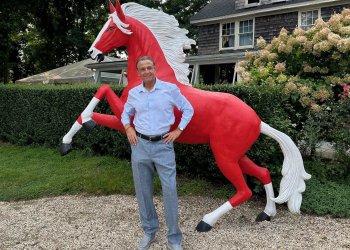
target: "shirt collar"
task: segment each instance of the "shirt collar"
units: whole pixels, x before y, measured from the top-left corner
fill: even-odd
[[[161,81],[157,78],[156,77],[156,82],[152,90],[150,91],[148,91],[144,86],[142,82],[139,86],[139,92],[152,92],[156,90],[163,89],[163,85]]]

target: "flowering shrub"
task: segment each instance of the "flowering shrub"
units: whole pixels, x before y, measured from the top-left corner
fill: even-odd
[[[296,28],[290,35],[284,27],[280,32],[279,36],[273,38],[270,45],[262,38],[257,39],[256,45],[261,50],[254,52],[251,51],[246,53],[245,60],[240,62],[238,66],[238,73],[241,78],[241,82],[245,84],[268,85],[272,85],[279,84],[283,86],[286,94],[290,94],[292,98],[299,101],[303,107],[312,108],[310,110],[319,111],[322,104],[331,97],[334,89],[338,89],[338,93],[334,96],[336,99],[343,98],[349,98],[350,72],[350,9],[344,9],[341,14],[335,14],[326,22],[319,18],[313,27],[306,31],[300,28]]]
[[[342,85],[343,89],[343,97],[349,97],[349,85],[345,84]]]

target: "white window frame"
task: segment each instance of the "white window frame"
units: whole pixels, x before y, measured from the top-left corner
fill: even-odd
[[[220,37],[219,41],[220,45],[219,43],[220,47],[219,45],[220,50],[224,50],[231,49],[235,48],[237,43],[237,27],[236,22],[232,21],[232,22],[227,21],[229,22],[221,23],[220,26]],[[234,35],[233,33],[234,39],[234,46],[232,47],[224,47],[222,46],[223,40],[223,25],[227,24],[230,23],[231,23],[231,26],[233,23],[234,29]]]
[[[305,29],[302,27],[311,27],[315,24],[314,23],[311,25],[306,26],[302,26],[302,23],[301,16],[303,12],[309,12],[318,11],[318,15],[316,19],[315,20],[315,21],[320,18],[321,18],[321,9],[319,8],[315,9],[310,9],[302,10],[298,12],[298,27]]]
[[[235,21],[229,21],[222,23],[220,23],[220,30],[219,45],[219,49],[220,51],[225,50],[233,50],[241,49],[252,48],[254,47],[254,43],[255,25],[255,18],[249,18],[251,19],[247,19]],[[252,44],[250,45],[239,46],[239,30],[240,22],[248,21],[251,20],[253,21],[252,34]],[[226,23],[234,23],[235,27],[235,29],[234,38],[235,42],[233,47],[223,47],[222,44],[222,29],[224,24],[228,24]]]
[[[257,6],[261,4],[261,0],[260,0],[256,3],[248,3],[248,0],[245,0],[245,5],[243,6],[248,7],[252,7]]]

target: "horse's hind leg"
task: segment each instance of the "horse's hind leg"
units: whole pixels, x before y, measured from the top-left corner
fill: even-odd
[[[221,171],[228,180],[233,184],[237,191],[235,195],[230,199],[217,209],[210,213],[205,215],[200,223],[197,225],[196,230],[200,232],[205,232],[209,231],[219,218],[234,207],[235,207],[249,199],[251,197],[252,193],[246,183],[242,172],[237,160],[236,160],[231,156],[234,155],[232,151],[222,150],[224,148],[216,148],[211,145],[213,150],[214,155],[217,163]]]
[[[259,214],[256,219],[256,221],[261,221],[270,220],[271,216],[275,216],[276,214],[276,207],[275,202],[271,198],[275,198],[270,175],[269,171],[265,168],[260,167],[257,165],[251,160],[246,156],[243,157],[243,158],[239,160],[239,164],[244,174],[249,174],[247,175],[253,176],[260,180],[264,185],[265,190],[266,194],[266,198],[267,202],[264,211]]]
[[[120,99],[108,85],[102,85],[97,91],[95,95],[68,132],[62,139],[62,144],[60,148],[60,152],[62,156],[68,154],[72,149],[72,140],[75,134],[83,127],[88,131],[94,128],[97,123],[93,120],[93,111],[99,102],[105,97],[112,109],[112,110],[119,120],[120,118],[123,107],[123,105]],[[103,121],[96,122],[103,125]]]

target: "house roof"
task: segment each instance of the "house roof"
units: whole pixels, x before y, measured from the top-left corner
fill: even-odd
[[[16,83],[69,83],[90,82],[94,82],[94,76],[95,72],[89,68],[85,67],[85,65],[97,62],[91,59],[86,59],[81,61],[61,67],[48,71],[21,79],[16,81]],[[110,57],[106,57],[105,61],[111,62],[112,61],[117,61],[121,59]]]
[[[283,9],[289,9],[298,7],[318,5],[327,4],[335,5],[344,2],[348,2],[350,1],[330,0],[290,0],[286,1],[267,4],[263,4],[247,8],[236,9],[235,5],[233,0],[213,0],[203,8],[191,18],[191,24],[198,24],[206,22],[215,21],[240,16],[256,14],[261,13],[265,13],[271,11],[279,11]]]

